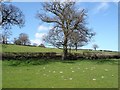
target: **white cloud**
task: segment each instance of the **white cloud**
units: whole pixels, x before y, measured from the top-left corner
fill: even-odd
[[[31,44],[37,43],[35,44],[39,45],[43,42],[39,39],[33,39],[35,40],[31,40]]]
[[[35,35],[35,39],[33,40],[31,40],[32,45],[33,43],[37,43],[35,44],[40,45],[42,42],[44,44],[43,40],[42,40],[45,34],[46,36],[46,33],[38,33],[38,31]]]
[[[48,32],[51,28],[52,30],[52,26],[49,26],[41,25],[37,28],[37,32],[35,34],[35,39],[31,40],[31,44],[36,43],[38,45],[40,45],[42,42],[44,44],[43,40],[42,40],[45,34],[46,36]]]
[[[108,2],[101,2],[98,6],[93,9],[94,14],[96,14],[100,12],[106,11],[109,7],[109,6]]]
[[[47,26],[41,25],[38,27],[38,31],[41,32],[45,32],[50,30],[51,28],[52,30],[52,26]]]
[[[35,36],[36,39],[40,39],[45,35],[47,34],[45,33],[36,33]]]

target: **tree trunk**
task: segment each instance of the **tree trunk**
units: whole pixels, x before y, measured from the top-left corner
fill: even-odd
[[[67,46],[67,37],[65,37],[64,40],[63,51],[62,60],[66,60],[67,58],[68,51]]]
[[[75,44],[75,49],[77,52],[77,44]]]
[[[24,41],[23,43],[24,47],[26,45]]]
[[[96,47],[95,50],[96,52]]]
[[[5,44],[5,41],[3,39],[2,44]]]
[[[5,37],[5,44],[8,44],[7,37]]]
[[[7,40],[6,39],[5,44],[8,44]]]
[[[2,37],[2,44],[6,44],[5,37]]]
[[[69,53],[71,53],[71,47],[70,45]]]

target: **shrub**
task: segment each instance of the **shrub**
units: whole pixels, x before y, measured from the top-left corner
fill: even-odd
[[[8,53],[2,53],[2,58],[3,60],[8,59],[13,59],[17,60],[15,59],[19,60],[30,59],[34,58],[32,59],[45,59],[56,58],[56,53],[54,52],[44,53],[34,52],[36,53],[26,52],[22,53],[24,52],[20,53],[9,52],[11,53],[6,52]]]
[[[41,47],[45,48],[45,45],[44,44],[40,44],[39,47]]]
[[[21,60],[36,59],[61,59],[62,55],[61,53],[49,52],[45,53],[35,52],[34,53],[30,52],[23,52],[25,53],[21,52],[19,53],[11,52],[4,52],[6,53],[2,53],[2,59],[4,60],[8,60],[12,59],[17,60]],[[93,52],[89,53],[91,52],[84,52],[83,54],[77,53],[68,53],[67,57],[68,57],[69,60],[84,59],[91,59],[89,60],[98,59],[119,59],[120,58],[120,54],[106,54]]]

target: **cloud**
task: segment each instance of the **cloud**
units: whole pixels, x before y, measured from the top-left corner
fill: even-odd
[[[30,40],[32,45],[33,43],[34,45],[34,43],[38,45],[39,45],[43,42],[39,39],[33,39],[35,40]]]
[[[50,30],[51,28],[52,30],[52,26],[47,26],[41,25],[38,27],[38,31],[41,32],[45,32]]]
[[[37,33],[39,32],[35,33],[35,39],[33,40],[31,40],[31,44],[36,43],[38,45],[42,44],[40,43],[44,44],[43,40],[42,40],[45,34],[46,35],[48,34],[46,33]]]
[[[40,39],[45,35],[47,34],[45,33],[36,33],[35,36],[35,38]]]
[[[101,2],[98,6],[93,9],[94,14],[98,14],[97,13],[106,11],[109,7],[109,6],[108,2]]]
[[[35,39],[31,40],[31,44],[36,43],[38,45],[42,44],[40,43],[44,44],[43,40],[42,40],[45,34],[46,36],[48,32],[51,28],[52,30],[52,26],[50,26],[40,25],[37,29],[37,31],[34,36],[35,36]]]

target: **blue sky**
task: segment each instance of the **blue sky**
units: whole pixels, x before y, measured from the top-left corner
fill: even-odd
[[[86,25],[93,30],[95,33],[96,31],[96,35],[89,43],[89,44],[80,48],[89,48],[91,49],[93,44],[97,44],[99,47],[99,49],[110,50],[112,50],[117,51],[118,49],[118,8],[117,3],[113,2],[80,2],[78,3],[77,1],[77,7],[78,9],[85,8],[88,10],[88,18],[87,22],[90,24]],[[25,22],[25,27],[21,28],[21,29],[16,26],[15,26],[11,29],[12,33],[12,35],[10,39],[10,41],[13,41],[14,37],[18,37],[20,33],[24,33],[28,34],[30,39],[32,43],[38,43],[36,44],[45,43],[42,40],[43,35],[47,34],[47,33],[52,26],[48,24],[44,23],[43,23],[35,17],[37,12],[37,11],[41,9],[41,3],[39,2],[13,2],[12,4],[20,8],[23,12],[25,16],[26,24]]]

